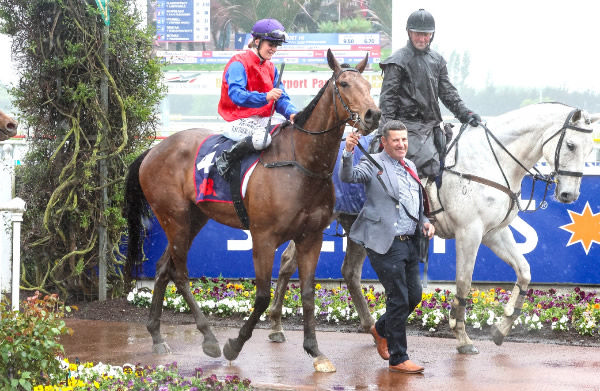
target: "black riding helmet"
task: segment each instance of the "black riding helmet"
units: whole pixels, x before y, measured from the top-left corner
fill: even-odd
[[[409,31],[419,32],[432,33],[430,44],[433,40],[435,33],[435,21],[431,13],[423,9],[419,9],[411,14],[408,18],[406,26],[407,35]]]

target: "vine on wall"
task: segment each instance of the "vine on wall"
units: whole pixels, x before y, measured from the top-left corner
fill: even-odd
[[[106,224],[109,245],[108,258],[108,282],[113,296],[122,289],[120,242],[126,223],[121,214],[123,203],[123,180],[129,162],[150,145],[154,137],[157,124],[157,106],[166,91],[162,83],[160,65],[152,55],[153,33],[141,27],[141,16],[135,13],[132,0],[110,0],[109,63],[104,62],[104,22],[94,0],[0,0],[0,31],[13,37],[13,53],[20,75],[20,81],[10,90],[14,97],[14,104],[27,124],[30,149],[17,174],[17,195],[28,203],[22,232],[23,248],[23,272],[21,283],[24,290],[57,290],[92,299],[97,293],[98,229],[101,224]],[[100,88],[103,76],[108,83],[108,112],[103,109]],[[106,166],[106,175],[101,179],[100,162]],[[103,188],[108,193],[108,205],[103,204]]]

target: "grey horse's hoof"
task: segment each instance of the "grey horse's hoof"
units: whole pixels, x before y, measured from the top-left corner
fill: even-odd
[[[503,341],[505,336],[504,336],[496,325],[493,325],[491,328],[491,333],[494,343],[498,346],[502,345]]]
[[[313,359],[313,366],[315,370],[315,371],[323,373],[329,373],[336,372],[336,368],[335,367],[326,356],[319,356]]]
[[[221,350],[217,341],[204,341],[203,344],[203,352],[208,356],[214,358],[220,357],[221,355]]]
[[[166,342],[161,342],[163,343],[154,344],[153,347],[153,353],[160,354],[169,354],[172,352],[169,346]]]
[[[231,361],[235,360],[238,356],[239,354],[239,350],[236,351],[233,347],[235,344],[235,340],[231,339],[228,339],[223,348],[223,355],[227,360]]]
[[[268,336],[269,340],[273,342],[281,343],[286,342],[286,338],[283,332],[284,331],[272,331]]]
[[[457,349],[460,354],[465,354],[472,355],[477,354],[479,353],[478,349],[473,346],[475,345],[469,344],[468,345],[458,346]]]

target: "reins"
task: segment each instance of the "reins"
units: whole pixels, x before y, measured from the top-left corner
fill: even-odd
[[[315,136],[325,134],[337,129],[351,120],[353,129],[357,127],[357,123],[362,123],[365,128],[367,128],[359,113],[352,111],[346,103],[340,93],[336,81],[343,73],[348,71],[359,72],[356,68],[348,68],[340,71],[337,75],[333,75],[324,87],[327,88],[327,84],[332,80],[334,92],[332,95],[333,104],[337,122],[331,127],[325,130],[319,131],[311,131],[303,128],[296,124],[292,124],[292,129],[296,129],[306,134]],[[259,162],[266,168],[272,168],[290,166],[297,167],[305,175],[312,178],[325,179],[329,179],[333,176],[333,171],[324,173],[316,173],[308,169],[299,163],[296,158],[295,151],[294,138],[292,132],[291,142],[292,146],[293,160],[281,161],[266,163],[262,161],[262,154]],[[336,96],[349,116],[348,118],[340,120],[337,111],[337,101]]]
[[[556,175],[562,175],[579,177],[583,177],[583,172],[576,172],[560,170],[559,165],[559,158],[562,145],[567,129],[588,133],[592,133],[592,129],[581,128],[570,124],[573,116],[581,110],[575,109],[570,112],[561,128],[542,143],[542,148],[552,139],[560,133],[560,137],[555,152],[555,164],[554,171],[547,175],[542,174],[534,165],[533,169],[535,173],[526,168],[500,141],[483,122],[479,124],[485,131],[486,139],[499,169],[504,179],[506,186],[476,175],[458,172],[451,168],[456,165],[444,168],[444,170],[460,177],[480,183],[497,189],[507,194],[511,200],[511,204],[503,220],[504,222],[516,204],[520,212],[534,212],[547,205],[546,199],[549,186],[553,183],[556,183]],[[513,192],[495,151],[490,138],[506,152],[514,162],[516,162],[525,172],[531,176],[533,181],[531,193],[529,199],[525,208],[522,208],[519,199],[521,192]],[[539,204],[533,210],[529,210],[529,206],[533,200],[536,182],[539,181],[545,182],[545,188],[543,197]],[[467,124],[463,124],[457,137],[451,144],[447,150],[447,154],[457,144],[460,137],[465,129]],[[443,204],[440,209],[431,212],[432,215],[444,211]],[[458,161],[458,147],[456,147],[456,156],[455,161]],[[438,199],[441,205],[441,200],[438,193]]]

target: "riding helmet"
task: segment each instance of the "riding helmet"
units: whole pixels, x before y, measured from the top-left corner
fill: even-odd
[[[408,18],[407,21],[406,29],[412,31],[418,32],[433,33],[435,32],[435,22],[432,14],[427,11],[423,9],[419,9],[411,14]]]
[[[280,44],[283,43],[287,43],[287,39],[288,37],[284,27],[278,20],[274,19],[261,19],[255,23],[252,29],[251,33],[254,38],[257,38],[276,42]]]

